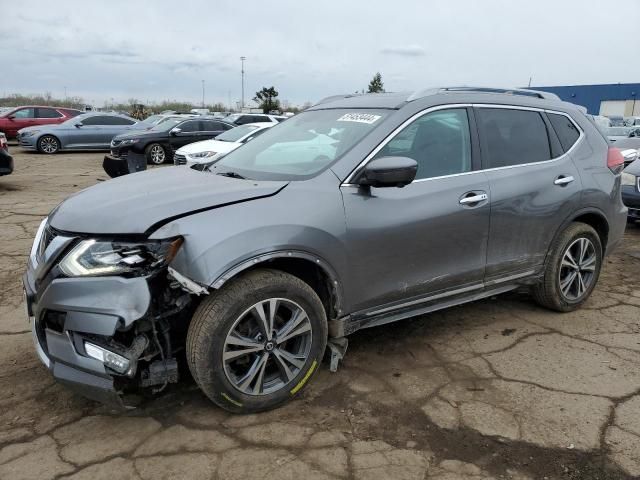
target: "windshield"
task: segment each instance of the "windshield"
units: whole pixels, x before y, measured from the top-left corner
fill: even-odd
[[[228,154],[217,162],[211,169],[214,173],[233,172],[252,179],[279,180],[293,180],[307,178],[319,172],[343,155],[389,115],[389,111],[362,109],[336,109],[304,112],[271,129],[240,148]]]
[[[217,136],[215,140],[219,141],[232,142],[236,142],[253,131],[260,128],[254,125],[243,125],[231,129]]]

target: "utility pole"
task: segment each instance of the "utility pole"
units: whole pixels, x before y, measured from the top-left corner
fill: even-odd
[[[242,90],[241,101],[241,112],[244,108],[244,62],[246,59],[245,55],[240,57],[241,63],[241,70],[242,86],[241,92]]]
[[[205,81],[203,78],[202,83],[202,108],[204,108],[205,102],[204,103],[205,93]]]
[[[531,87],[532,77],[533,76],[530,76],[528,84],[528,88],[529,88]]]
[[[66,101],[67,97],[67,88],[68,87],[64,86],[64,98]]]

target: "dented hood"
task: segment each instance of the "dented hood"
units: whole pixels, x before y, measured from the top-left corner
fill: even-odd
[[[103,182],[75,194],[56,207],[49,217],[49,224],[59,231],[94,234],[140,234],[149,233],[167,221],[194,213],[227,205],[275,195],[289,183],[284,181],[260,181],[236,179],[182,167],[167,167],[128,175]]]

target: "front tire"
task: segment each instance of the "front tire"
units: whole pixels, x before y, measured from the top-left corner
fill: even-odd
[[[570,225],[566,230],[562,232],[552,245],[546,265],[542,282],[534,286],[532,290],[533,296],[537,303],[549,309],[561,312],[568,312],[576,309],[584,303],[593,291],[598,280],[602,264],[603,252],[600,237],[592,227],[586,224],[577,222]]]
[[[147,163],[155,165],[160,165],[166,162],[167,158],[167,154],[165,148],[161,144],[157,143],[152,143],[146,147],[145,152]]]
[[[327,323],[325,311],[321,301],[310,286],[296,277],[281,271],[264,269],[253,271],[231,282],[220,290],[213,293],[200,304],[193,317],[187,336],[187,357],[190,369],[198,385],[211,400],[224,409],[236,413],[250,413],[272,409],[287,402],[300,392],[318,368],[323,356],[327,340]]]
[[[53,154],[57,153],[60,149],[60,143],[58,139],[54,136],[50,135],[43,135],[38,141],[37,147],[39,152],[46,154]]]

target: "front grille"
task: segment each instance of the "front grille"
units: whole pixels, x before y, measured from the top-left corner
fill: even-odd
[[[113,150],[112,148],[111,152],[110,152],[113,157],[120,158],[125,158],[125,160],[128,156],[128,150],[121,151]]]
[[[186,157],[185,155],[179,154],[175,153],[177,154],[174,154],[174,165],[186,165],[187,162]]]

